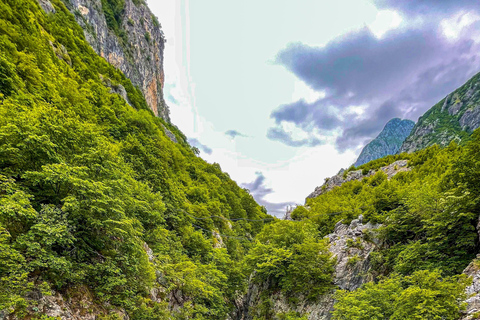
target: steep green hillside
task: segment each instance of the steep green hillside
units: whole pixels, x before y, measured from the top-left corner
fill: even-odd
[[[386,174],[380,171],[374,175],[361,180],[346,182],[341,186],[314,198],[307,199],[306,207],[298,207],[292,214],[292,218],[299,220],[307,218],[316,222],[321,233],[325,235],[332,232],[337,221],[348,223],[362,214],[365,222],[379,223],[383,225],[383,236],[386,243],[391,245],[379,255],[379,272],[384,275],[394,271],[407,274],[420,269],[434,269],[439,268],[447,275],[459,274],[475,256],[478,248],[478,236],[476,232],[477,220],[480,214],[479,199],[480,192],[476,188],[477,169],[480,154],[477,149],[480,145],[480,131],[475,136],[475,140],[466,148],[453,144],[444,149],[434,146],[412,154],[403,154],[403,158],[409,160],[410,171],[398,173],[388,180]],[[367,164],[374,169],[376,162],[384,164],[383,158]],[[398,157],[389,157],[393,162]]]
[[[364,223],[382,224],[375,233],[364,234],[360,237],[374,242],[378,248],[370,255],[368,274],[381,281],[369,284],[352,292],[338,291],[335,297],[337,301],[332,319],[374,319],[383,313],[382,319],[457,319],[461,317],[462,306],[459,301],[466,298],[464,289],[468,282],[465,275],[459,276],[476,256],[479,250],[478,231],[478,221],[480,214],[480,131],[476,130],[466,148],[453,143],[443,150],[436,145],[412,154],[403,154],[373,161],[365,165],[370,169],[385,165],[386,159],[392,163],[402,157],[409,161],[410,171],[398,173],[390,179],[381,171],[374,175],[363,179],[347,182],[331,191],[307,200],[306,206],[299,207],[292,212],[292,219],[299,221],[310,221],[315,223],[321,235],[327,235],[333,231],[339,220],[346,225],[362,214]],[[351,241],[350,247],[361,246],[360,242]]]
[[[248,279],[242,266],[242,258],[251,246],[250,240],[261,230],[267,215],[246,191],[238,187],[217,164],[210,165],[198,158],[177,129],[152,114],[141,94],[122,73],[97,55],[85,40],[82,30],[60,0],[54,0],[55,13],[45,14],[35,0],[1,0],[0,5],[0,317],[13,314],[19,317],[49,319],[39,305],[52,294],[61,294],[71,305],[79,295],[79,303],[91,296],[96,305],[81,311],[105,319],[118,319],[115,310],[124,309],[132,319],[167,319],[172,309],[179,319],[225,319],[233,307],[234,299],[244,288]],[[120,94],[111,93],[122,87],[126,89],[130,106]],[[178,143],[172,142],[165,132],[165,127],[175,134]]]
[[[403,120],[396,118],[391,120],[387,123],[382,131],[378,136],[365,146],[354,165],[357,167],[377,159],[396,154],[400,149],[403,143],[410,133],[415,124],[412,120]]]
[[[410,134],[403,144],[399,152],[413,152],[435,144],[445,147],[452,141],[460,142],[467,141],[471,133],[476,129],[480,127],[480,74],[477,74],[462,86],[430,109],[420,118]]]

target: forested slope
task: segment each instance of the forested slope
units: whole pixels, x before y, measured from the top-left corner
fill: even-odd
[[[35,0],[1,0],[0,5],[0,317],[50,319],[40,307],[45,297],[61,294],[68,303],[63,308],[74,305],[77,296],[90,297],[93,304],[82,309],[82,318],[118,319],[118,315],[126,312],[131,319],[164,319],[172,317],[206,319],[224,319],[232,309],[235,295],[245,287],[247,279],[241,262],[254,237],[261,229],[267,214],[246,191],[240,188],[216,164],[211,165],[200,159],[175,127],[154,116],[148,107],[143,96],[122,73],[96,54],[86,41],[82,30],[60,0],[54,0],[55,13],[46,14]],[[129,103],[115,91],[122,87],[127,91]],[[171,141],[164,128],[173,132],[178,143]]]
[[[400,159],[408,160],[410,170],[398,173],[389,180],[383,171],[378,171],[375,175],[348,182],[315,198],[307,199],[306,205],[299,207],[292,212],[292,219],[311,221],[316,225],[321,235],[326,235],[332,232],[337,221],[348,224],[362,213],[363,221],[382,225],[376,232],[353,237],[352,248],[361,244],[354,239],[371,239],[381,246],[368,257],[371,267],[369,272],[376,281],[354,291],[338,291],[332,319],[459,319],[465,305],[460,302],[467,297],[464,290],[468,283],[462,272],[474,260],[478,252],[478,221],[480,210],[480,131],[476,131],[465,148],[454,143],[443,149],[436,145],[412,154],[402,154],[373,161],[358,168],[364,170],[365,174]]]

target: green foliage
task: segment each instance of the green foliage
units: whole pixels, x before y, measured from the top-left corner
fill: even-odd
[[[368,283],[361,288],[351,292],[341,290],[336,293],[336,302],[333,313],[333,319],[364,320],[386,319],[395,320],[409,320],[416,319],[420,320],[431,319],[458,319],[465,306],[461,301],[467,297],[464,291],[468,283],[466,276],[458,276],[442,278],[439,271],[418,271],[409,276],[404,277],[397,275],[393,275],[376,283]]]
[[[158,28],[161,28],[161,25],[156,16],[152,14],[152,21],[154,26]]]
[[[125,308],[132,319],[162,319],[172,316],[166,305],[150,300],[151,288],[163,293],[164,297],[181,294],[183,299],[191,302],[178,312],[178,317],[205,319],[224,319],[232,309],[235,297],[245,290],[248,278],[244,271],[243,258],[252,245],[247,239],[255,236],[265,224],[261,221],[226,221],[230,218],[263,219],[269,217],[248,192],[241,188],[224,173],[218,164],[210,165],[196,156],[177,127],[153,116],[143,96],[122,73],[96,54],[86,41],[82,30],[60,0],[51,0],[57,13],[46,15],[35,0],[6,0],[0,4],[0,308],[21,318],[25,316],[32,301],[26,298],[33,291],[66,291],[81,286],[88,286],[96,302]],[[102,4],[110,27],[115,30],[121,23],[123,1],[103,0]],[[131,106],[118,95],[111,93],[107,83],[125,86]],[[164,132],[164,127],[175,134],[179,143],[172,142]],[[66,51],[59,59],[58,51],[63,45]],[[221,243],[223,248],[213,249]]]
[[[291,311],[286,313],[281,313],[277,314],[275,319],[278,320],[308,320],[307,316],[303,316],[300,314],[296,312]]]
[[[385,244],[380,252],[376,252],[375,271],[379,274],[388,274],[393,271],[407,275],[419,270],[441,269],[446,276],[460,273],[474,257],[478,247],[478,237],[475,226],[480,211],[477,185],[479,180],[477,169],[480,169],[478,157],[480,139],[476,133],[471,143],[464,148],[452,143],[448,148],[442,149],[434,146],[410,155],[391,156],[373,161],[365,165],[370,168],[386,165],[400,158],[408,158],[411,171],[399,173],[389,180],[382,171],[360,181],[353,181],[345,183],[340,187],[307,201],[310,210],[302,210],[301,216],[315,222],[321,235],[325,235],[333,231],[336,222],[340,220],[347,224],[362,213],[365,221],[382,224],[379,235]]]
[[[264,228],[257,236],[258,241],[246,257],[246,261],[250,272],[254,272],[254,281],[271,283],[272,288],[279,288],[290,293],[304,292],[311,298],[316,297],[332,289],[332,277],[335,262],[327,248],[327,240],[318,240],[315,226],[309,221],[298,222],[286,221],[279,221]]]
[[[151,39],[151,36],[149,32],[146,32],[144,35],[145,38],[148,43],[150,43]]]
[[[102,0],[102,6],[105,17],[109,28],[118,34],[120,32],[120,28],[122,23],[123,15],[125,7],[125,0]]]

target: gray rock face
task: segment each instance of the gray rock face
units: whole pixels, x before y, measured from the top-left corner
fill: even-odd
[[[344,183],[355,180],[361,180],[367,177],[374,175],[377,171],[371,170],[365,175],[363,175],[362,170],[357,170],[348,172],[348,174],[344,175],[343,171],[336,175],[330,178],[327,178],[322,186],[316,187],[315,190],[306,198],[314,198],[335,188],[340,186]],[[411,169],[407,167],[408,161],[406,160],[398,160],[387,166],[385,166],[379,169],[387,174],[388,180],[398,173],[408,171]]]
[[[155,114],[169,121],[169,111],[163,96],[164,77],[163,64],[163,56],[165,44],[165,38],[160,25],[147,6],[142,1],[137,5],[131,0],[125,0],[125,6],[121,16],[119,29],[125,36],[120,37],[108,27],[101,0],[63,0],[69,9],[75,16],[77,22],[83,29],[86,38],[94,50],[111,64],[119,69],[131,80],[133,84],[141,89],[149,106]],[[52,6],[48,0],[38,0],[42,7],[47,12],[51,11]]]
[[[465,139],[476,129],[480,127],[480,74],[477,74],[466,83],[430,109],[421,117],[413,129],[411,133],[404,142],[399,152],[414,152],[432,145],[437,144],[442,147],[446,146],[452,141],[460,142]]]
[[[35,301],[35,307],[29,307],[29,314],[38,314],[61,320],[93,320],[98,319],[102,316],[108,315],[112,316],[116,319],[128,320],[129,317],[124,310],[116,309],[106,305],[99,305],[94,302],[93,294],[85,287],[80,287],[68,290],[68,298],[58,293],[44,297],[40,292],[32,293],[28,298]],[[20,320],[15,316],[0,312],[0,320]]]
[[[368,162],[390,155],[394,155],[399,151],[404,141],[410,134],[415,124],[412,120],[403,120],[396,118],[389,121],[385,126],[381,133],[373,140],[365,146],[354,165],[357,167]]]
[[[55,13],[56,11],[52,4],[51,4],[49,0],[38,0],[40,5],[45,12],[48,13]]]
[[[334,283],[338,288],[346,290],[355,290],[365,283],[372,280],[372,276],[369,271],[371,265],[370,260],[370,255],[377,247],[381,245],[375,237],[375,231],[380,225],[363,224],[363,217],[361,216],[357,219],[352,221],[349,226],[345,225],[340,222],[336,225],[333,233],[327,236],[330,244],[329,250],[337,260],[334,276]],[[308,316],[309,320],[330,320],[334,305],[334,291],[331,292],[322,296],[315,300],[308,300],[304,295],[296,295],[295,297],[288,297],[284,294],[280,292],[272,293],[269,298],[272,302],[272,313],[276,314],[284,312],[294,311]],[[268,282],[261,285],[251,283],[245,296],[237,302],[237,314],[231,318],[239,320],[252,320],[255,315],[255,309],[262,301],[261,294],[268,290]],[[295,301],[293,304],[291,298]]]
[[[472,261],[469,265],[464,271],[463,273],[467,275],[472,278],[472,284],[466,288],[467,300],[466,299],[467,306],[466,315],[461,320],[468,320],[479,319],[473,316],[476,313],[480,311],[480,264],[479,260],[480,256],[478,256],[476,260]]]
[[[352,221],[349,227],[340,222],[336,224],[334,232],[328,236],[330,243],[329,251],[337,258],[337,263],[335,269],[335,283],[340,289],[352,291],[358,288],[365,283],[373,280],[372,276],[369,272],[371,266],[370,261],[370,255],[380,244],[375,238],[369,239],[369,233],[379,228],[379,225],[374,225],[370,223],[363,224],[363,217],[361,216],[357,219]]]

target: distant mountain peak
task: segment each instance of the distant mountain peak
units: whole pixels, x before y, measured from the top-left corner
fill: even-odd
[[[394,118],[389,121],[377,137],[365,146],[354,165],[357,167],[370,161],[390,155],[397,154],[406,138],[410,135],[411,131],[415,125],[415,122],[406,119]]]

